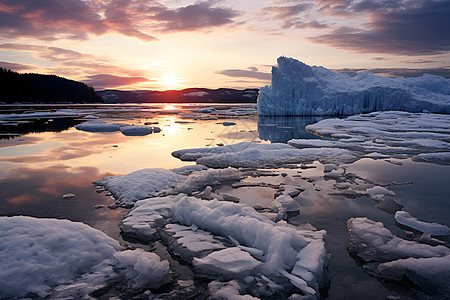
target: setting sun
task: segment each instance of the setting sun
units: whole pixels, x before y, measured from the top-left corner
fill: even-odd
[[[184,80],[173,75],[169,74],[166,74],[159,78],[158,77],[157,81],[159,84],[163,86],[167,89],[177,89],[182,87],[182,83]]]

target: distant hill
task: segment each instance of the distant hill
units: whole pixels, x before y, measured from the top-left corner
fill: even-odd
[[[0,102],[10,103],[19,102],[48,103],[60,103],[64,102],[81,103],[99,103],[103,102],[102,98],[96,95],[95,90],[83,83],[52,75],[32,74],[21,74],[4,68],[0,68]]]
[[[103,98],[104,103],[256,103],[259,89],[249,89],[241,90],[221,88],[219,89],[193,88],[189,88],[177,91],[176,90],[164,91],[126,91],[112,90],[98,91],[96,94]]]

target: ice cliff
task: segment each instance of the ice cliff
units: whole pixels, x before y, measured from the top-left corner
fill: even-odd
[[[258,114],[266,116],[309,115],[350,115],[378,111],[398,110],[412,112],[420,112],[425,111],[437,113],[450,113],[450,80],[443,77],[426,74],[421,77],[407,78],[389,78],[361,72],[353,78],[343,73],[337,74],[323,67],[309,66],[293,58],[279,57],[277,61],[278,67],[272,67],[272,85],[261,88],[258,99]]]

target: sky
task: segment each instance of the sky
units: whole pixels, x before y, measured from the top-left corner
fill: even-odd
[[[0,0],[0,66],[23,73],[53,74],[86,83],[98,90],[110,89],[131,90],[163,90],[193,87],[216,88],[257,88],[270,84],[271,70],[279,56],[293,57],[311,65],[316,65],[339,71],[371,71],[378,74],[393,76],[419,75],[424,72],[450,76],[450,0],[208,0],[191,1],[180,0]]]

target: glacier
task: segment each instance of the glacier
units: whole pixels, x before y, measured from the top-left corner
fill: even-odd
[[[337,74],[330,70],[323,67],[311,66],[292,58],[282,56],[277,59],[278,67],[272,67],[272,77],[271,86],[261,87],[258,99],[258,116],[286,116],[290,115],[307,116],[339,116],[380,111],[394,110],[412,112],[421,112],[425,111],[437,113],[450,113],[450,80],[443,77],[426,74],[420,77],[404,78],[391,78],[374,75],[370,73],[360,72],[353,78],[343,73]]]

